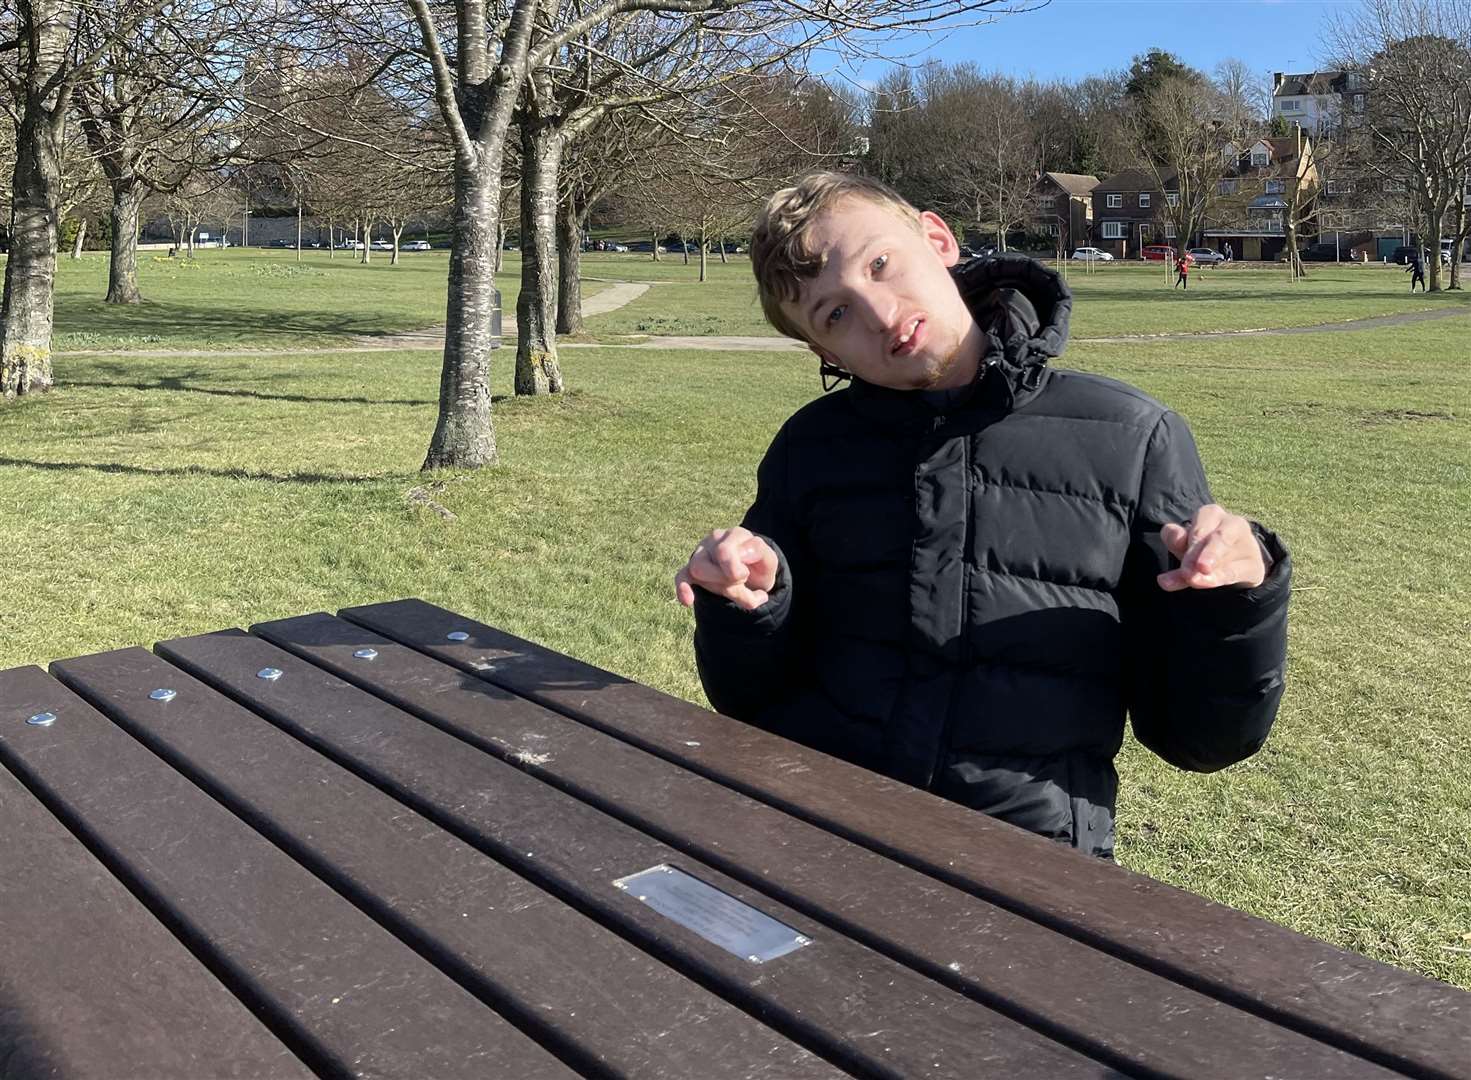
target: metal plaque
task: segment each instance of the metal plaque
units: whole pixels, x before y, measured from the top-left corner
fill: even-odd
[[[754,963],[764,963],[811,943],[812,939],[728,894],[678,869],[662,864],[613,881],[614,886],[626,891],[656,911],[725,950]]]

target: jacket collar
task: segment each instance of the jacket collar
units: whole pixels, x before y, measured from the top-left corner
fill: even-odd
[[[986,338],[975,391],[956,411],[981,407],[1009,412],[1024,405],[1043,390],[1050,372],[1047,361],[1062,354],[1067,341],[1072,303],[1071,291],[1059,275],[1027,256],[1012,254],[973,259],[953,269],[952,277]],[[876,386],[855,378],[844,392],[862,416],[884,425],[903,429],[931,427],[936,412],[918,392]]]

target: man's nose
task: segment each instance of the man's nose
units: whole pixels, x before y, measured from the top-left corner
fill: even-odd
[[[859,290],[855,299],[871,329],[882,332],[894,329],[899,315],[897,300],[889,290],[875,285],[871,284],[867,287]]]

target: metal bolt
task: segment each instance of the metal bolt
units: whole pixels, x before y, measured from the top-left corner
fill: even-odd
[[[176,691],[168,688],[160,688],[152,691],[149,695],[150,699],[162,702],[167,702],[173,700],[176,696]]]
[[[464,631],[453,631],[447,634],[447,639],[453,641],[460,642],[468,640],[470,635]]]
[[[355,658],[371,661],[376,658],[378,654],[376,650],[372,648],[365,647],[357,650],[352,654]]]
[[[257,677],[265,680],[272,681],[279,679],[282,674],[281,669],[270,667],[266,667],[257,672]]]
[[[56,719],[55,714],[50,712],[41,712],[31,716],[26,720],[27,724],[34,726],[50,726]]]
[[[747,959],[750,962],[758,964],[762,963],[761,957],[754,955],[748,955]]]

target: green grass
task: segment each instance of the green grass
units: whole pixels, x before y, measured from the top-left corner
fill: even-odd
[[[58,357],[56,391],[0,409],[0,546],[11,554],[0,570],[0,664],[30,663],[391,597],[422,596],[699,702],[688,615],[671,598],[672,575],[700,533],[739,517],[752,495],[754,466],[781,420],[819,391],[814,366],[793,355],[587,349],[561,355],[570,393],[553,400],[499,400],[495,415],[503,463],[495,469],[427,478],[417,472],[434,422],[440,358],[429,352],[193,357]],[[1297,560],[1288,694],[1270,744],[1252,760],[1212,777],[1178,773],[1129,742],[1120,760],[1120,859],[1128,866],[1356,951],[1471,988],[1471,665],[1465,645],[1471,614],[1471,313],[1447,320],[1349,333],[1181,342],[1079,343],[1064,363],[1129,380],[1177,408],[1194,427],[1218,499],[1279,529]],[[345,263],[309,286],[319,292],[292,319],[330,308],[352,324],[381,325],[417,310],[430,281]],[[1080,287],[1078,320],[1112,334],[1144,323],[1188,330],[1205,305],[1148,292],[1137,269]],[[266,257],[231,259],[237,307],[274,326],[292,279],[253,274]],[[1302,294],[1278,301],[1265,280],[1255,299],[1231,300],[1251,323],[1323,321]],[[198,284],[154,278],[144,288],[180,314],[169,342],[192,342]],[[1344,271],[1356,314],[1398,303],[1372,271]],[[706,290],[716,310],[749,297],[747,281],[733,268],[715,284],[657,286]],[[448,521],[405,498],[424,483],[458,518]],[[1321,273],[1300,288],[1337,317],[1330,276]],[[495,394],[510,394],[511,365],[503,352],[493,368]],[[117,333],[75,317],[66,332]],[[326,328],[309,329],[289,339],[317,345]],[[1446,295],[1413,306],[1467,303]],[[1158,302],[1127,304],[1126,289]]]

